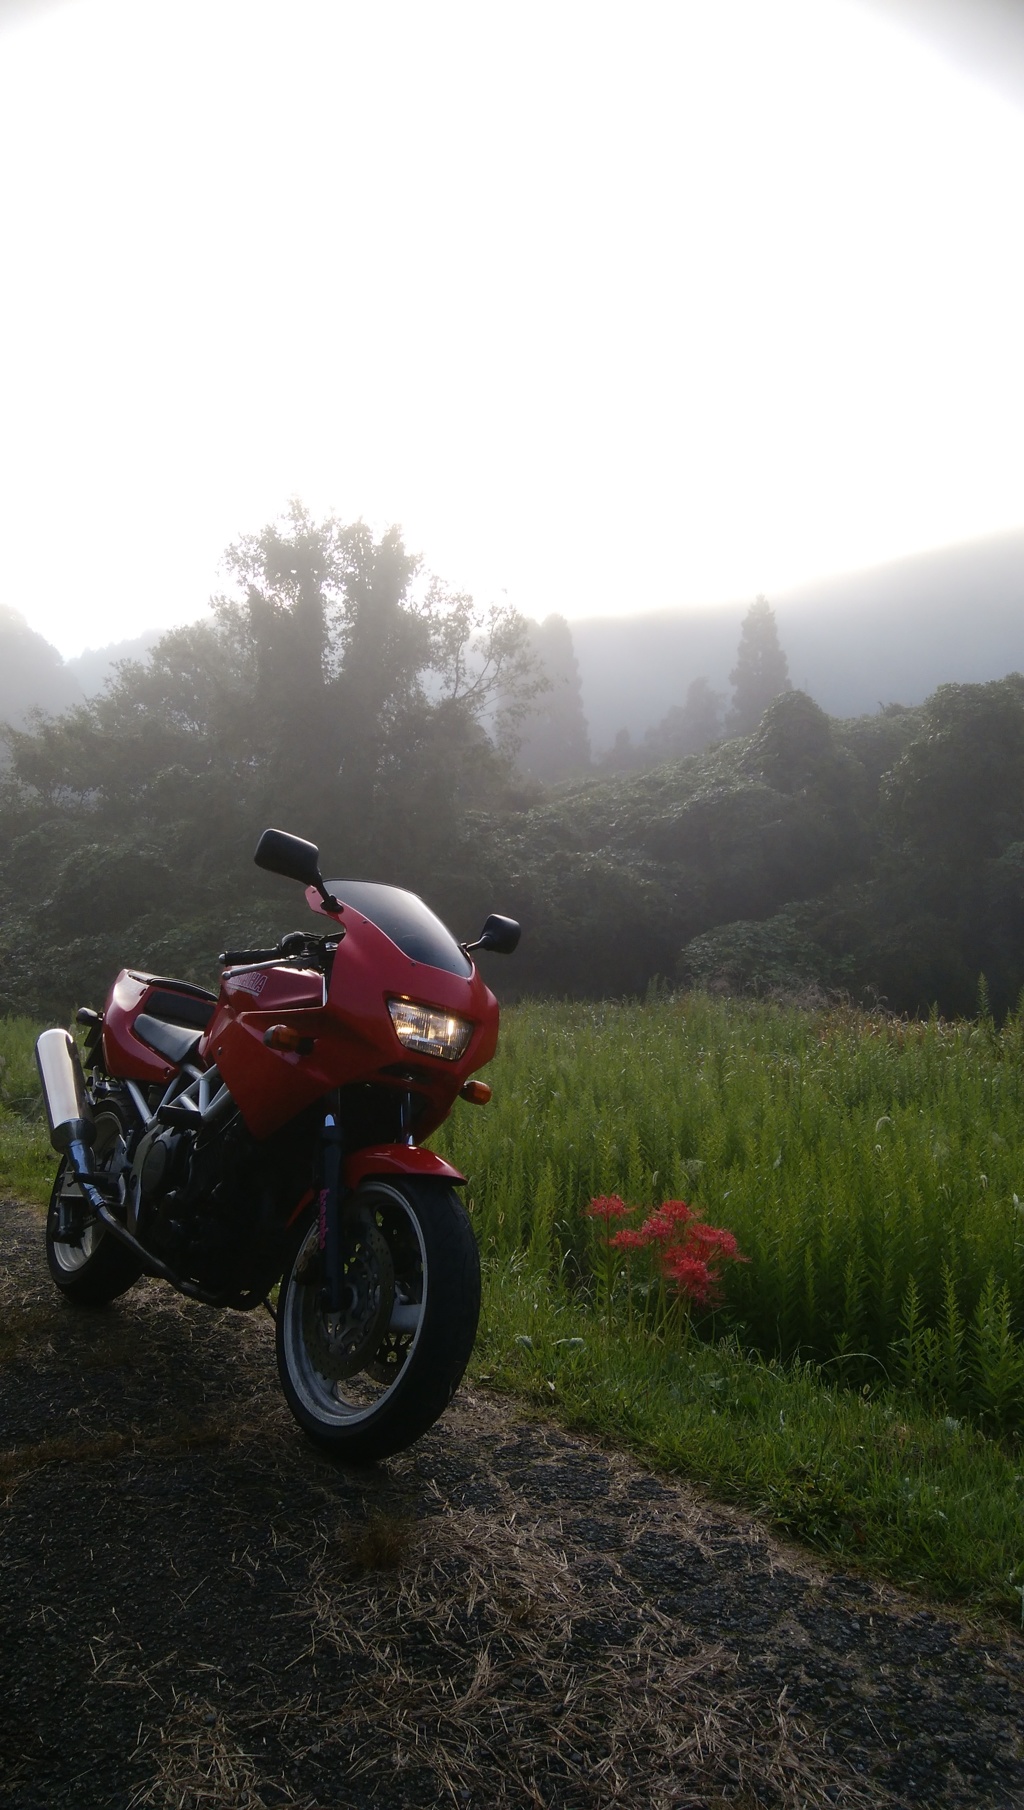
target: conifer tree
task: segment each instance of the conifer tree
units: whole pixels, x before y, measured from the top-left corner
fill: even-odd
[[[707,678],[702,676],[692,681],[688,688],[685,705],[673,705],[657,725],[647,730],[645,736],[645,755],[655,761],[673,760],[701,752],[721,736],[724,695],[713,690]]]
[[[748,610],[742,624],[735,667],[729,675],[733,690],[733,700],[727,723],[729,734],[736,736],[752,733],[773,698],[791,689],[786,656],[779,643],[774,612],[764,596],[759,595]]]
[[[543,684],[522,722],[517,763],[521,772],[546,784],[587,772],[592,764],[588,728],[583,706],[581,682],[570,625],[561,614],[552,614],[541,624],[530,625],[529,648],[540,669]]]

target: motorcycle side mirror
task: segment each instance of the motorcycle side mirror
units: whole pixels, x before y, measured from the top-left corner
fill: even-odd
[[[266,829],[261,836],[254,855],[254,863],[264,869],[315,888],[329,909],[338,910],[338,903],[326,890],[319,866],[319,851],[316,845],[289,833],[274,829]]]
[[[508,917],[492,914],[487,918],[480,937],[476,942],[464,944],[463,948],[467,954],[476,949],[484,949],[495,953],[510,954],[516,949],[521,935],[521,928],[518,922]]]

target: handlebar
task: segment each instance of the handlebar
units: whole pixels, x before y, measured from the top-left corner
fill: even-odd
[[[340,928],[329,937],[312,936],[302,931],[291,932],[282,937],[273,948],[222,951],[217,959],[222,967],[243,966],[284,959],[313,959],[321,963],[333,954],[344,933]]]

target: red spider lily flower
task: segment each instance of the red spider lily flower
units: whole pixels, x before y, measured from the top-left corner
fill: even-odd
[[[626,1228],[613,1235],[609,1240],[609,1248],[616,1249],[640,1249],[647,1248],[648,1241],[642,1230]]]
[[[662,1268],[666,1278],[698,1305],[715,1303],[720,1297],[716,1279],[713,1275],[706,1260],[684,1245],[664,1251],[662,1258]]]
[[[617,1196],[594,1198],[586,1210],[590,1217],[605,1222],[606,1249],[629,1252],[654,1249],[663,1279],[694,1306],[717,1306],[722,1300],[720,1265],[727,1261],[748,1262],[739,1250],[733,1232],[707,1225],[683,1200],[668,1200],[649,1213],[640,1226],[626,1226],[612,1233],[611,1224],[634,1212]]]
[[[593,1198],[586,1209],[586,1213],[590,1217],[608,1222],[620,1219],[628,1215],[631,1210],[619,1196]]]
[[[645,1220],[641,1228],[650,1243],[667,1241],[677,1236],[681,1226],[688,1224],[692,1217],[690,1207],[684,1201],[667,1201]]]
[[[688,1236],[692,1242],[705,1250],[709,1258],[714,1257],[726,1258],[740,1262],[750,1261],[739,1252],[734,1234],[726,1229],[714,1228],[694,1218],[688,1229]]]

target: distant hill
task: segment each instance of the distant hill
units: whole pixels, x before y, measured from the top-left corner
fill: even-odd
[[[87,698],[96,695],[103,687],[117,663],[128,659],[144,661],[152,648],[160,638],[162,631],[149,630],[131,639],[107,645],[98,649],[86,649],[82,654],[67,661],[66,667]]]
[[[147,631],[137,637],[98,649],[87,649],[83,654],[65,662],[45,637],[29,627],[23,616],[12,608],[0,605],[0,720],[21,727],[34,709],[55,716],[101,691],[117,662],[127,659],[144,659],[161,634],[158,630]]]
[[[75,676],[63,662],[59,653],[42,635],[31,629],[20,613],[0,604],[0,723],[8,722],[21,727],[34,707],[56,714],[83,700],[83,694]]]
[[[793,684],[809,693],[830,716],[849,717],[875,711],[881,703],[918,704],[944,681],[987,681],[1024,668],[1024,532],[907,558],[861,572],[823,580],[770,597]],[[704,675],[715,689],[728,693],[742,618],[752,598],[729,605],[572,621],[571,625],[592,743],[597,751],[609,747],[619,729],[627,727],[636,738],[684,699],[691,680]]]

